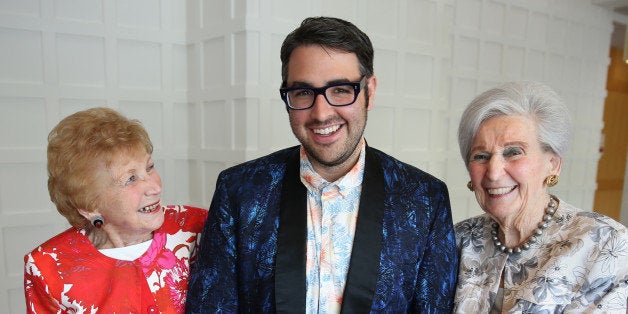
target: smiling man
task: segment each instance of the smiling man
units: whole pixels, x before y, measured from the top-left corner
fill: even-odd
[[[219,175],[196,265],[191,276],[186,311],[190,313],[239,312],[289,312],[322,313],[385,311],[390,312],[441,313],[451,311],[458,262],[447,188],[443,182],[416,168],[401,162],[367,145],[363,135],[368,113],[373,107],[377,81],[373,71],[373,48],[369,37],[349,22],[337,18],[317,17],[307,19],[284,40],[281,51],[283,85],[279,93],[285,104],[292,131],[301,144],[225,170]]]

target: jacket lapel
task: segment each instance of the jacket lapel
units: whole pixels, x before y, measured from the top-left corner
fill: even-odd
[[[350,262],[341,311],[343,313],[367,313],[371,311],[374,294],[379,274],[380,258],[382,246],[382,236],[384,203],[385,197],[383,172],[380,160],[367,145],[365,159],[365,167],[356,228]]]
[[[305,267],[306,263],[307,207],[307,190],[300,180],[300,170],[299,149],[295,149],[294,153],[289,158],[286,165],[286,172],[283,179],[277,243],[275,274],[275,297],[277,313],[305,313],[306,283]]]
[[[372,150],[366,146],[365,168],[356,228],[352,252],[342,304],[341,313],[365,313],[370,312],[379,275],[380,257],[382,246],[382,231],[385,194],[384,189],[384,178],[381,163]],[[307,208],[307,190],[300,180],[299,157],[298,148],[288,161],[282,189],[277,245],[275,276],[275,297],[277,313],[305,313],[306,287],[305,266],[306,262]]]

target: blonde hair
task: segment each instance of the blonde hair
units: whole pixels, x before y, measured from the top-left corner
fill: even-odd
[[[115,160],[122,154],[132,154],[142,152],[152,154],[153,146],[146,131],[139,121],[128,119],[111,108],[98,107],[74,113],[60,121],[51,131],[48,137],[47,157],[48,163],[48,188],[51,200],[56,205],[57,209],[69,222],[74,227],[84,227],[88,222],[77,210],[95,211],[100,202],[99,194],[107,179],[102,176],[102,168],[108,169]]]

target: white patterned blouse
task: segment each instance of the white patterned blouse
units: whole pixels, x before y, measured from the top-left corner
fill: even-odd
[[[455,225],[456,239],[460,255],[459,275],[455,298],[454,313],[626,313],[628,293],[628,232],[624,225],[606,216],[582,210],[560,200],[558,208],[549,227],[529,249],[517,254],[502,253],[494,244],[491,235],[493,220],[485,214],[464,220]],[[498,301],[498,292],[503,271],[503,303]]]

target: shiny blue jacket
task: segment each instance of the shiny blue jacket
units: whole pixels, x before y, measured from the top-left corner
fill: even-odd
[[[227,169],[219,175],[215,192],[204,229],[196,262],[190,276],[186,307],[186,313],[304,313],[305,306],[306,189],[299,178],[299,147],[295,146]],[[342,313],[388,312],[393,313],[451,313],[457,275],[458,260],[447,188],[443,182],[412,166],[403,163],[367,145],[365,168],[355,236],[342,305]]]

